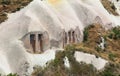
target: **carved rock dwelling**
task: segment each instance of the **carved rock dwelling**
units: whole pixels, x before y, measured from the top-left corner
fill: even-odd
[[[28,52],[33,53],[40,53],[45,51],[46,50],[50,49],[54,47],[55,48],[64,48],[66,45],[75,43],[79,43],[80,41],[80,34],[81,36],[79,28],[77,26],[76,29],[70,29],[70,30],[66,32],[65,30],[60,33],[58,41],[51,38],[51,40],[48,33],[49,32],[45,32],[35,31],[27,33],[21,40],[23,41],[24,45],[24,46]]]

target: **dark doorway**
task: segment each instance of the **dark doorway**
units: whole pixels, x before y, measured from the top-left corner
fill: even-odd
[[[73,38],[72,42],[75,43],[75,32],[73,30],[72,34],[72,38]]]
[[[66,46],[67,42],[67,33],[65,31],[63,34],[63,48]]]
[[[30,34],[30,43],[32,46],[34,54],[36,49],[35,48],[35,42],[36,38],[35,40],[35,34]]]
[[[65,31],[65,44],[67,44],[67,33]]]
[[[40,51],[43,51],[43,40],[42,39],[43,35],[42,34],[38,34],[38,40],[40,48]]]
[[[71,31],[68,32],[69,39],[69,43],[71,43]]]

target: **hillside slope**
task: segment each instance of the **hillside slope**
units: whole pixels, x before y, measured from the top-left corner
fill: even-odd
[[[45,66],[48,62],[55,59],[55,51],[59,49],[61,49],[61,42],[62,44],[61,38],[62,38],[61,34],[63,31],[68,32],[72,29],[73,30],[79,29],[78,42],[82,42],[84,38],[84,28],[96,23],[101,25],[101,27],[105,30],[101,30],[99,31],[104,31],[120,25],[120,17],[119,15],[115,16],[115,15],[108,12],[104,7],[100,0],[33,0],[29,5],[27,1],[28,5],[21,9],[16,11],[16,9],[21,8],[22,1],[20,5],[16,5],[10,4],[4,6],[9,8],[4,11],[2,5],[2,11],[3,11],[1,20],[0,21],[2,22],[0,25],[0,57],[1,57],[0,61],[3,61],[3,63],[0,62],[0,72],[3,73],[8,74],[12,72],[12,73],[16,73],[22,76],[26,75],[30,76],[33,70],[35,65],[41,66]],[[50,42],[49,45],[50,48],[46,50],[43,54],[32,54],[27,52],[23,42],[21,39],[27,34],[35,31],[39,31],[43,33],[46,32],[48,33]],[[91,33],[89,38],[91,41],[85,46],[88,46],[86,50],[86,52],[89,47],[94,51],[94,47],[96,44],[95,42],[91,43],[94,39],[94,36],[96,40],[98,35],[94,33],[94,29],[98,29],[96,27],[89,31],[93,31],[92,35]],[[108,41],[110,44],[108,48],[109,50],[112,46],[112,42]],[[106,59],[109,61],[108,57],[101,55],[101,57]],[[118,49],[116,50],[119,50],[119,42],[118,44],[116,40],[117,45],[114,46],[118,45]],[[6,12],[12,14],[8,14],[6,17]],[[6,66],[2,66],[4,62]],[[14,7],[16,8],[15,9],[10,7]],[[8,19],[5,18],[8,16]],[[11,13],[13,11],[15,13]],[[46,58],[42,58],[42,56],[44,57]]]

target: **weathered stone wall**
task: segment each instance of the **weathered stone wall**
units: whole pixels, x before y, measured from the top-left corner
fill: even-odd
[[[75,27],[77,28],[74,30],[72,29],[68,31],[69,32],[64,31],[60,33],[59,38],[58,40],[52,39],[49,38],[49,34],[47,32],[43,32],[37,31],[31,32],[25,35],[21,40],[23,41],[24,45],[24,46],[28,52],[33,53],[40,53],[45,51],[46,50],[53,48],[64,48],[66,45],[75,43],[79,43],[81,39],[80,38],[80,34],[81,36],[79,28]]]
[[[49,36],[46,32],[44,33],[38,31],[36,32],[31,32],[25,35],[21,40],[23,41],[24,45],[24,46],[28,52],[33,53],[39,53],[43,52],[43,51],[48,49],[49,47]],[[33,40],[32,35],[34,35],[34,39]]]

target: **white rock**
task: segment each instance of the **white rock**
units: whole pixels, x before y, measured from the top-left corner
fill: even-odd
[[[66,56],[64,59],[64,63],[65,67],[70,68],[70,64],[68,58]]]
[[[84,62],[88,64],[92,64],[97,70],[99,70],[103,69],[108,61],[105,60],[99,57],[100,58],[96,58],[96,56],[94,55],[89,54],[81,52],[76,51],[74,55],[74,56],[78,62]]]

